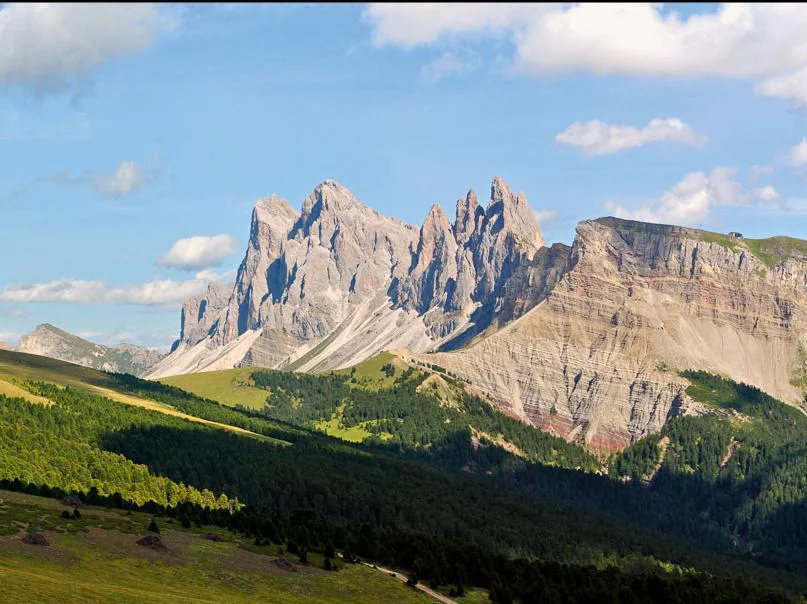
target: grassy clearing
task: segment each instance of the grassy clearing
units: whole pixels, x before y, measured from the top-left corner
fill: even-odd
[[[158,380],[162,383],[180,388],[201,397],[216,401],[229,406],[241,405],[245,407],[259,410],[263,409],[267,396],[267,392],[256,387],[252,380],[251,375],[255,368],[238,368],[238,369],[215,371],[167,377]]]
[[[329,421],[320,421],[315,423],[313,427],[318,430],[330,436],[338,438],[348,442],[360,443],[372,435],[363,425],[359,425],[347,427],[342,424],[341,414],[334,414]]]
[[[395,355],[387,352],[383,352],[378,355],[352,367],[332,372],[337,375],[351,376],[352,380],[349,385],[369,390],[384,390],[392,387],[402,371],[407,369],[408,365]],[[389,364],[395,368],[395,373],[388,377],[381,368]]]
[[[230,533],[204,528],[183,529],[178,524],[158,519],[166,552],[157,552],[134,543],[144,533],[151,516],[138,513],[127,515],[121,511],[84,507],[81,520],[64,520],[60,515],[67,507],[57,501],[0,490],[0,497],[6,501],[0,508],[0,581],[4,601],[119,602],[245,602],[265,601],[283,603],[320,602],[429,602],[429,598],[406,587],[394,579],[364,566],[344,564],[338,572],[321,571],[321,557],[311,556],[309,565],[300,565],[294,557],[286,557],[295,565],[295,572],[282,571],[276,564],[277,546],[257,548]],[[22,544],[21,536],[29,530],[41,531],[51,543],[47,547]],[[220,534],[224,541],[214,542],[202,537],[209,532]]]
[[[37,404],[51,404],[51,401],[38,395],[32,393],[20,386],[12,382],[0,379],[0,395],[11,397],[21,398],[29,402]]]

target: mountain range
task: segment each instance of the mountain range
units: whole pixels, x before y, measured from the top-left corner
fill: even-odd
[[[181,333],[171,352],[148,373],[150,378],[247,365],[308,372],[344,368],[389,349],[413,362],[437,363],[511,415],[572,440],[610,449],[622,447],[660,429],[671,416],[699,412],[677,370],[704,369],[753,385],[787,402],[803,405],[807,368],[807,242],[784,237],[758,240],[688,228],[605,218],[580,222],[572,247],[559,243],[546,247],[536,215],[523,194],[514,194],[502,178],[493,178],[489,202],[483,207],[472,190],[457,201],[453,222],[438,204],[432,207],[420,229],[366,207],[350,191],[334,181],[324,181],[304,200],[300,213],[279,197],[260,199],[253,210],[249,242],[234,285],[214,284],[204,293],[187,301],[182,310]]]
[[[472,190],[456,201],[453,220],[435,203],[420,228],[372,210],[336,181],[324,180],[304,201],[299,212],[277,195],[259,200],[253,210],[248,245],[234,284],[213,284],[183,304],[180,336],[167,355],[125,344],[108,349],[44,324],[22,339],[18,349],[110,371],[128,372],[153,378],[246,366],[313,372],[350,367],[387,350],[411,364],[435,364],[501,410],[539,428],[594,448],[619,449],[659,430],[671,417],[700,413],[699,405],[687,396],[682,370],[707,370],[757,387],[787,403],[804,406],[807,383],[807,242],[785,237],[758,240],[682,227],[607,218],[579,222],[573,245],[546,245],[536,216],[523,193],[515,194],[501,177],[492,180],[489,202],[483,207]]]

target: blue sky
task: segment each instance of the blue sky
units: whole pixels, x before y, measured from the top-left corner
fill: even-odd
[[[447,7],[340,5],[316,6],[48,6],[36,8],[10,4],[0,9],[0,259],[0,340],[10,341],[45,321],[100,342],[130,341],[151,346],[167,346],[179,333],[178,301],[215,278],[228,278],[242,257],[253,203],[274,192],[297,206],[318,183],[330,177],[349,187],[365,204],[418,225],[435,201],[451,212],[456,199],[472,187],[485,199],[492,176],[503,175],[513,189],[524,192],[541,218],[547,241],[572,242],[576,221],[611,214],[762,236],[786,234],[807,239],[807,112],[807,7],[728,9],[714,5],[655,8],[495,6]]]

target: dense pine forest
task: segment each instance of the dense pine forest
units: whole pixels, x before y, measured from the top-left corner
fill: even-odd
[[[174,516],[185,522],[218,524],[251,536],[259,548],[280,545],[302,557],[307,551],[340,552],[349,560],[356,556],[403,569],[433,585],[486,587],[494,601],[640,602],[645,601],[788,601],[807,588],[802,571],[807,557],[806,416],[754,389],[700,373],[687,373],[691,396],[713,406],[712,415],[673,419],[662,431],[601,463],[590,453],[498,414],[476,397],[460,396],[447,405],[418,390],[426,376],[399,370],[388,372],[386,388],[360,388],[351,374],[320,377],[255,371],[255,382],[267,389],[268,403],[263,413],[229,408],[171,387],[123,375],[97,374],[107,388],[152,400],[189,415],[245,429],[251,433],[237,433],[114,401],[83,388],[30,380],[16,383],[49,404],[0,395],[0,486],[60,497],[71,491],[92,502]],[[347,425],[361,424],[371,435],[362,445],[349,444],[307,429],[311,423],[336,414]],[[493,442],[501,437],[516,448],[508,450]]]

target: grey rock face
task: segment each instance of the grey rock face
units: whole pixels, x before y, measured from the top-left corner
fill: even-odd
[[[392,345],[430,351],[463,332],[466,339],[494,325],[502,313],[520,312],[537,302],[543,294],[540,286],[524,297],[504,284],[515,275],[522,283],[543,282],[547,261],[559,269],[566,261],[562,253],[546,251],[536,218],[523,195],[514,195],[501,177],[493,180],[487,211],[480,207],[473,191],[458,202],[453,224],[438,205],[433,206],[420,229],[366,207],[348,190],[332,180],[324,181],[304,201],[299,215],[281,198],[261,199],[254,208],[248,248],[229,297],[221,286],[187,302],[183,309],[182,347],[177,356],[203,341],[212,359],[216,349],[241,350],[234,344],[249,335],[251,339],[239,363],[269,366],[313,366],[327,368],[366,358]],[[160,371],[171,371],[172,358]]]
[[[421,229],[419,242],[408,273],[394,292],[394,301],[402,307],[415,310],[420,314],[433,311],[430,320],[430,336],[441,339],[453,334],[457,327],[467,325],[458,341],[463,341],[483,331],[499,318],[507,297],[510,316],[517,306],[521,313],[536,303],[546,291],[531,289],[518,305],[522,286],[545,279],[546,260],[554,260],[557,266],[553,274],[560,271],[567,260],[555,254],[534,261],[544,242],[537,220],[524,195],[515,196],[502,178],[496,177],[491,185],[491,198],[486,210],[482,210],[473,191],[457,201],[455,222],[452,226],[439,206],[433,206]],[[450,347],[456,343],[445,342],[443,347]]]
[[[181,313],[181,324],[180,341],[192,345],[197,343],[209,336],[217,325],[221,314],[227,307],[231,295],[233,291],[233,284],[223,284],[213,283],[208,286],[207,291],[190,298],[184,303]]]

